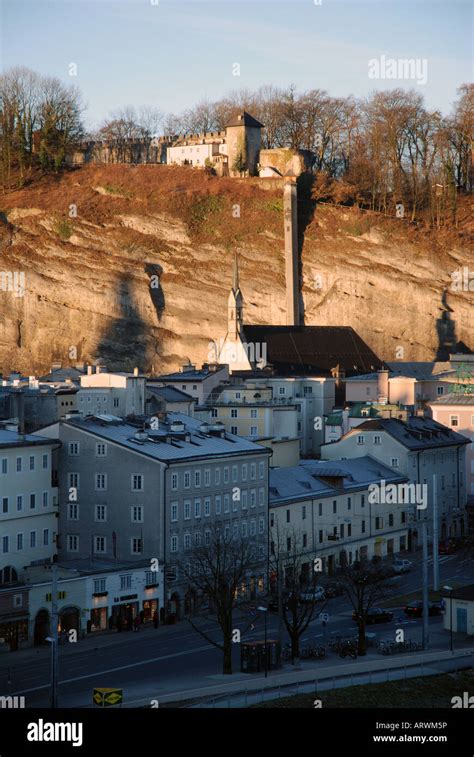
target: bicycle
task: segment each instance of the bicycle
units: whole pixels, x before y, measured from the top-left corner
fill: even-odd
[[[340,658],[344,658],[349,655],[351,658],[356,659],[357,657],[357,649],[355,645],[350,642],[346,642],[342,647],[339,654]]]

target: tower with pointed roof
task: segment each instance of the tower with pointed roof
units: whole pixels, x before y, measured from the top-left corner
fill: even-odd
[[[229,294],[228,301],[228,326],[227,333],[234,339],[238,339],[242,332],[243,322],[243,309],[244,301],[242,293],[240,289],[238,263],[237,253],[235,253],[233,267],[233,280],[232,287]]]
[[[226,126],[226,135],[228,170],[230,176],[251,175],[256,175],[259,158],[261,142],[261,132],[263,125],[246,111],[242,111],[235,116]]]

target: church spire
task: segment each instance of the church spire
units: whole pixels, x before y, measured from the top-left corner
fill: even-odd
[[[235,339],[241,332],[243,324],[243,298],[239,282],[238,257],[236,252],[234,256],[233,269],[232,287],[229,294],[228,303],[228,334],[232,334]]]

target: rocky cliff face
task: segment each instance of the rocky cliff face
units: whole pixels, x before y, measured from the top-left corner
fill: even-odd
[[[109,367],[162,371],[175,368],[188,358],[199,363],[208,358],[210,339],[217,340],[226,333],[227,303],[234,251],[238,250],[241,286],[245,299],[245,320],[249,323],[285,323],[285,310],[282,197],[279,190],[263,191],[258,182],[220,179],[189,168],[158,166],[88,166],[57,177],[43,177],[28,188],[2,197],[0,208],[0,371],[15,369],[35,374],[48,370],[53,359],[67,364],[103,358]],[[300,213],[302,292],[306,324],[351,325],[382,359],[429,360],[460,340],[474,349],[473,293],[465,282],[453,286],[452,274],[474,266],[468,244],[459,232],[436,235],[401,221],[327,205],[312,206],[302,201]]]

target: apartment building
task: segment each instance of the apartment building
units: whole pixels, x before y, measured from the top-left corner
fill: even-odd
[[[92,365],[87,367],[87,373],[80,378],[81,387],[77,393],[76,400],[76,406],[79,413],[83,415],[98,414],[112,414],[124,418],[130,415],[142,415],[145,410],[146,377],[139,374],[138,368],[135,368],[133,373],[104,371],[98,366],[95,373]]]
[[[474,497],[474,394],[451,393],[434,401],[428,403],[433,419],[447,427],[465,436],[470,442],[466,447],[466,489],[468,497]]]
[[[202,369],[197,369],[194,364],[189,363],[183,366],[181,370],[173,373],[159,376],[154,379],[147,379],[147,386],[172,386],[190,395],[196,403],[200,405],[206,402],[211,393],[221,382],[228,381],[229,377],[229,370],[228,365],[219,365],[214,363],[208,364],[203,364]]]
[[[322,559],[324,572],[331,574],[335,568],[355,561],[393,555],[408,549],[408,515],[406,507],[381,501],[373,502],[372,487],[381,487],[383,483],[396,486],[405,484],[409,479],[369,456],[355,459],[335,459],[331,461],[303,461],[301,465],[291,468],[271,470],[269,490],[271,551],[282,555],[296,550],[307,558],[307,572],[316,556]]]
[[[169,413],[165,420],[160,420],[158,428],[144,428],[142,423],[134,425],[120,418],[106,415],[64,421],[42,430],[44,434],[60,438],[62,442],[59,464],[60,520],[60,558],[64,560],[91,557],[124,560],[158,559],[164,565],[169,586],[173,583],[173,594],[179,615],[183,608],[184,590],[178,568],[195,547],[209,543],[212,525],[219,521],[236,536],[253,539],[258,542],[260,558],[264,560],[267,541],[268,497],[268,461],[270,450],[227,432],[221,424],[211,425],[178,413]]]
[[[467,495],[465,471],[466,447],[469,443],[469,439],[431,419],[411,416],[405,421],[397,419],[374,419],[366,421],[348,432],[340,440],[320,447],[322,459],[333,460],[359,458],[369,455],[409,479],[411,483],[423,487],[417,490],[412,489],[410,495],[414,499],[416,490],[426,499],[425,507],[419,507],[419,501],[411,501],[411,515],[410,546],[415,546],[419,536],[419,521],[426,518],[433,519],[433,495],[437,497],[440,539],[465,533],[466,519],[465,507]]]

